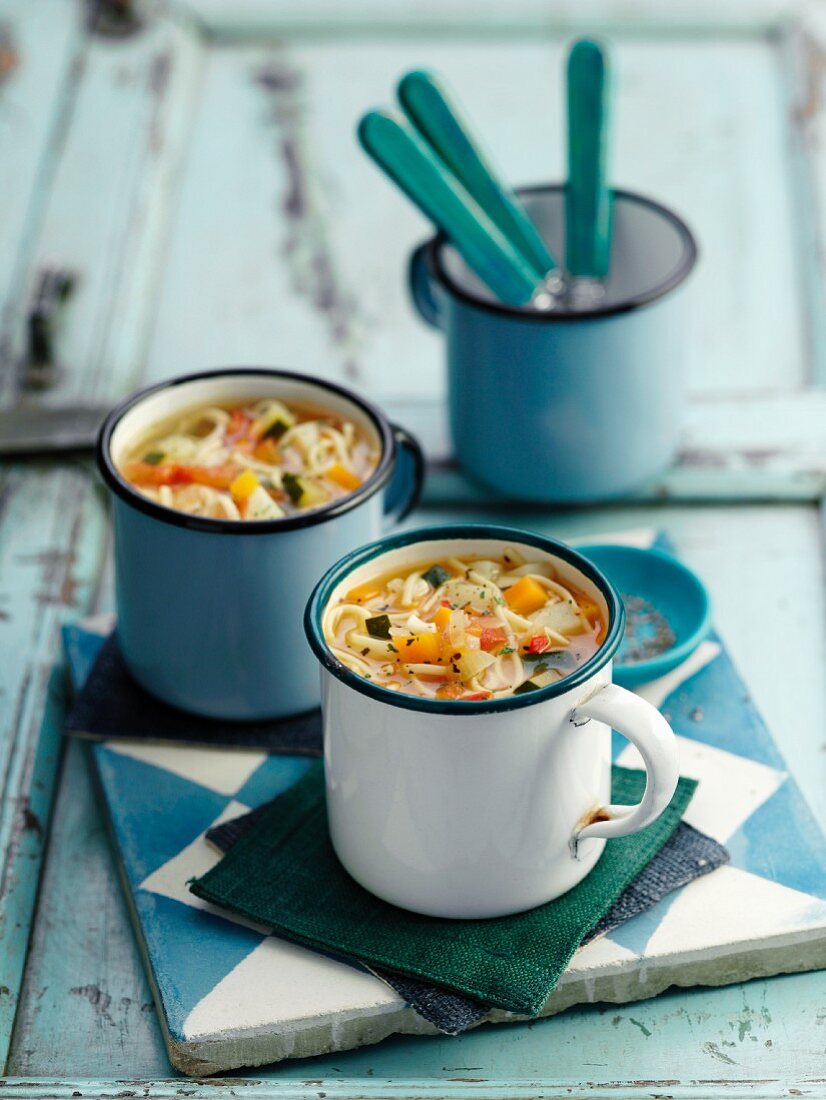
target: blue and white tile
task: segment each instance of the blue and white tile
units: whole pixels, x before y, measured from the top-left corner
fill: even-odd
[[[289,944],[206,908],[186,888],[186,880],[201,873],[219,857],[203,838],[206,829],[286,789],[308,767],[308,760],[247,752],[119,743],[91,746],[136,915],[170,1038],[170,1055],[177,1066],[200,1074],[374,1042],[391,1033],[430,1030],[385,984],[360,969]],[[826,843],[718,638],[712,637],[675,672],[638,690],[668,712],[680,739],[684,772],[701,780],[687,819],[731,848],[732,864],[688,885],[644,914],[577,951],[545,1011],[594,1000],[628,1001],[650,996],[669,985],[728,980],[826,963]],[[112,621],[108,619],[66,631],[66,648],[75,682],[82,682]],[[661,544],[649,528],[623,534],[628,545]],[[639,762],[634,750],[617,737],[617,759],[628,766]]]

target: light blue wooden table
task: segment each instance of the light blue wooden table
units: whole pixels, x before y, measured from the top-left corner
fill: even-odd
[[[96,5],[72,0],[0,0],[0,402],[110,402],[142,381],[222,363],[264,363],[320,372],[362,389],[423,437],[433,464],[426,499],[414,521],[500,517],[563,537],[642,524],[663,526],[710,585],[720,626],[803,791],[826,824],[826,654],[821,502],[826,486],[826,306],[822,266],[826,171],[826,17],[823,6],[728,0],[692,4],[593,2],[461,0],[194,0],[146,5],[135,32],[116,39],[88,26]],[[105,503],[87,459],[6,463],[0,470],[0,1048],[6,1074],[0,1093],[18,1096],[474,1097],[821,1096],[826,1088],[826,982],[822,974],[788,976],[714,990],[675,991],[631,1006],[592,1006],[532,1025],[484,1029],[455,1040],[407,1040],[202,1085],[171,1074],[80,745],[60,746],[60,683],[51,674],[61,622],[112,603]],[[689,343],[688,414],[680,461],[646,499],[589,511],[516,511],[479,497],[451,466],[441,411],[442,378],[438,340],[417,322],[404,297],[403,259],[426,227],[356,150],[352,124],[363,108],[386,100],[398,74],[414,64],[448,72],[513,181],[559,178],[562,170],[561,56],[572,31],[597,29],[615,41],[620,82],[616,180],[674,204],[695,228],[702,244]],[[41,399],[18,392],[27,303],[41,269],[57,262],[79,277],[56,340],[62,375]]]

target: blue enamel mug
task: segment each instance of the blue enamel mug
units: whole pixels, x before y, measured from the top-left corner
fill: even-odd
[[[112,495],[118,641],[125,661],[136,682],[164,702],[199,715],[228,720],[273,719],[308,711],[319,704],[318,671],[302,632],[303,609],[318,578],[340,557],[381,534],[389,523],[403,518],[416,504],[424,475],[419,444],[372,405],[343,386],[282,370],[242,368],[192,374],[138,392],[112,411],[101,428],[97,445],[97,465]],[[277,519],[247,522],[199,517],[161,506],[134,489],[119,472],[119,465],[132,446],[160,422],[203,405],[235,403],[264,396],[315,406],[354,422],[381,454],[375,471],[356,491],[311,511]]]
[[[444,332],[447,343],[447,382],[450,430],[456,456],[469,477],[514,499],[537,502],[584,502],[615,497],[641,488],[669,464],[677,451],[681,419],[681,387],[687,300],[685,284],[698,256],[695,240],[682,220],[662,205],[632,192],[615,191],[611,271],[601,298],[590,309],[574,311],[562,305],[549,312],[507,305],[495,299],[441,234],[416,249],[410,261],[410,283],[413,300],[423,320]],[[523,203],[555,255],[564,256],[565,188],[558,185],[521,190]]]

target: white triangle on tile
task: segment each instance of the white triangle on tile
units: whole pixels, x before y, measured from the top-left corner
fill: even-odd
[[[561,978],[560,983],[581,978],[586,973],[619,964],[637,958],[637,954],[610,938],[610,934],[600,936],[580,948],[576,951]]]
[[[338,1022],[364,1014],[375,1015],[377,1011],[395,1012],[405,1005],[402,998],[372,974],[274,937],[268,937],[225,976],[189,1013],[183,1027],[185,1039],[214,1038],[230,1032],[243,1032],[258,1028],[300,1028],[303,1020],[335,1016]]]
[[[140,888],[196,908],[208,908],[208,904],[190,892],[187,885],[190,879],[204,875],[221,860],[223,854],[208,844],[203,833],[173,857],[154,871],[140,884]],[[212,823],[213,827],[249,812],[250,807],[234,800],[229,802],[222,812]]]
[[[218,748],[214,749],[183,745],[148,743],[133,741],[105,741],[104,745],[106,749],[168,771],[225,795],[234,795],[267,758],[266,753],[243,750]]]
[[[684,817],[686,822],[722,843],[726,842],[740,827],[778,788],[786,778],[786,773],[737,755],[682,736],[677,736],[680,753],[680,774],[700,781]],[[643,763],[637,749],[630,745],[625,748],[617,759],[617,763],[625,767],[642,768]]]
[[[638,686],[634,689],[636,694],[645,699],[659,709],[671,694],[715,659],[721,651],[721,646],[717,643],[704,640],[688,658],[666,675]]]
[[[645,958],[661,956],[678,959],[684,955],[728,953],[733,945],[747,944],[752,951],[780,936],[792,937],[808,930],[826,930],[826,903],[820,899],[734,867],[724,866],[705,876],[695,880],[674,894],[667,911],[647,942]]]

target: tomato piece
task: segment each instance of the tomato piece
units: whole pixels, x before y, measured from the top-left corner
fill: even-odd
[[[238,467],[232,465],[217,467],[184,466],[177,464],[164,464],[156,465],[140,462],[128,464],[124,469],[124,475],[129,482],[136,485],[158,487],[163,485],[174,486],[197,484],[223,490],[227,489],[239,472]]]
[[[551,645],[551,641],[544,633],[531,638],[527,648],[527,652],[533,654],[540,654],[548,650]]]
[[[190,484],[193,480],[190,468],[172,464],[166,464],[154,465],[150,463],[135,462],[127,465],[123,472],[125,477],[130,483],[140,486],[153,486]]]
[[[461,696],[462,700],[467,701],[479,701],[488,699],[492,696],[492,692],[483,691],[468,695]]]
[[[220,467],[190,467],[186,468],[191,476],[191,480],[195,483],[221,490],[227,490],[238,474],[240,469],[236,466],[228,465]]]
[[[506,644],[507,640],[507,633],[500,627],[483,627],[480,637],[480,648],[485,651],[490,651]]]

